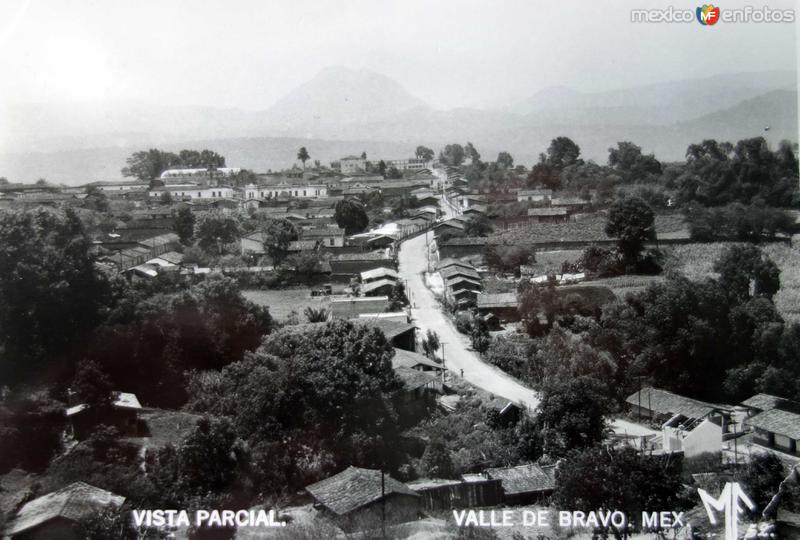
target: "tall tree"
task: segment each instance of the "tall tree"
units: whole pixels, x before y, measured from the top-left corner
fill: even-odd
[[[618,142],[617,148],[609,148],[608,164],[622,175],[624,181],[639,181],[646,180],[649,176],[661,174],[662,170],[661,164],[655,158],[653,154],[644,155],[641,148],[633,143],[628,141]]]
[[[421,145],[416,147],[415,156],[418,158],[427,161],[433,160],[435,153],[433,150],[427,147]]]
[[[466,156],[470,159],[473,164],[479,164],[481,156],[475,147],[471,142],[467,142],[464,148],[464,152]]]
[[[537,409],[537,419],[543,430],[548,453],[552,455],[563,455],[571,449],[588,447],[599,443],[603,438],[606,426],[606,416],[612,411],[612,405],[607,395],[608,390],[603,382],[596,378],[588,375],[571,378],[550,380],[541,396],[541,401]]]
[[[148,149],[150,150],[136,152],[126,159],[127,166],[122,169],[122,175],[128,177],[135,177],[143,181],[151,181],[156,179],[167,169],[174,167],[180,163],[180,159],[178,155],[157,149]]]
[[[545,159],[546,163],[559,171],[568,166],[579,162],[580,148],[576,143],[569,138],[564,136],[560,136],[552,140],[547,152]]]
[[[500,152],[497,157],[496,162],[498,166],[504,169],[511,169],[513,166],[514,160],[512,156],[507,152]]]
[[[310,155],[308,151],[305,146],[304,146],[299,149],[299,150],[297,154],[297,159],[299,159],[303,164],[304,169],[305,167],[306,161],[310,159]]]
[[[210,253],[221,254],[225,246],[238,240],[239,234],[239,223],[234,217],[225,215],[219,212],[209,212],[203,214],[197,221],[195,229],[195,235],[198,240],[198,244],[205,252]]]
[[[174,229],[181,243],[188,246],[191,242],[194,235],[195,224],[196,220],[191,208],[187,206],[183,206],[175,213]]]
[[[725,247],[720,256],[714,263],[713,269],[720,275],[720,284],[735,297],[740,300],[748,299],[751,295],[767,297],[771,299],[780,288],[780,271],[777,266],[769,257],[765,257],[759,248],[751,244],[733,245]]]
[[[285,219],[273,219],[268,221],[264,230],[264,247],[266,252],[272,260],[275,266],[281,263],[286,257],[290,243],[298,239],[298,233],[294,225],[289,221]]]
[[[345,229],[347,235],[356,234],[363,231],[367,226],[369,221],[366,212],[361,204],[357,201],[350,199],[344,199],[336,203],[334,218],[338,225]]]
[[[628,266],[635,267],[640,253],[646,241],[655,239],[654,214],[651,208],[641,199],[637,197],[626,197],[615,201],[609,209],[605,232],[610,236],[618,239],[618,244]]]
[[[459,166],[464,162],[465,154],[465,149],[459,144],[448,144],[440,153],[439,160],[444,164],[450,166]]]

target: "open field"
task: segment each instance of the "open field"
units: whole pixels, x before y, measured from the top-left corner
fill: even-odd
[[[778,265],[780,271],[781,288],[774,298],[775,303],[782,316],[789,321],[800,322],[800,248],[782,243],[773,243],[762,246],[763,251]],[[708,276],[715,277],[712,267],[714,262],[720,255],[725,246],[732,243],[718,242],[707,244],[691,244],[676,246],[672,246],[666,250],[676,268],[692,279],[701,279]]]
[[[537,251],[535,254],[535,262],[528,265],[534,269],[537,275],[546,274],[552,272],[557,273],[561,273],[562,264],[565,262],[574,263],[580,260],[583,250],[559,250]]]
[[[329,298],[325,296],[311,296],[311,289],[307,288],[296,288],[298,289],[274,290],[246,290],[242,291],[243,296],[247,299],[259,305],[268,306],[271,316],[278,320],[284,320],[289,316],[292,311],[296,311],[304,323],[303,311],[309,306],[315,308],[323,308],[327,309],[329,304]]]

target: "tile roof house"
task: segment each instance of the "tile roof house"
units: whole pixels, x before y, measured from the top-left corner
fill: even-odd
[[[344,531],[354,531],[372,529],[380,529],[383,514],[386,523],[400,523],[416,519],[420,506],[420,496],[403,483],[398,481],[379,470],[365,469],[351,466],[339,473],[324,480],[307,486],[306,491],[314,498],[314,507],[331,516]]]
[[[6,530],[5,535],[12,539],[49,538],[69,540],[81,538],[79,527],[86,520],[112,506],[119,507],[124,503],[125,498],[82,482],[75,482],[63,488],[32,500],[22,506]]]
[[[511,505],[530,504],[552,493],[555,488],[555,466],[541,466],[534,464],[528,464],[514,467],[490,468],[485,471],[486,476],[491,479],[500,479],[504,494],[504,500],[506,504]]]
[[[407,315],[401,322],[394,318],[366,316],[352,319],[350,320],[357,324],[361,324],[376,327],[382,331],[387,339],[394,347],[407,351],[414,351],[416,343],[416,326],[408,322]]]
[[[753,430],[753,442],[761,446],[800,457],[800,403],[767,394],[758,394],[743,402],[755,414],[744,420],[744,424]]]
[[[780,405],[789,400],[772,395],[763,393],[759,393],[742,402],[741,404],[749,409],[753,409],[756,412],[770,410],[780,406]]]
[[[421,354],[397,348],[394,348],[395,354],[392,360],[392,368],[404,367],[421,371],[441,372],[444,368],[442,364],[436,362]]]
[[[437,271],[446,268],[450,266],[459,266],[470,269],[475,269],[471,264],[455,259],[451,258],[442,258],[436,265]]]
[[[648,418],[664,418],[671,417],[677,414],[696,419],[703,418],[717,411],[728,411],[730,407],[718,405],[697,400],[657,388],[645,387],[629,396],[626,400],[636,414],[637,410],[642,416]]]
[[[461,265],[453,265],[442,268],[439,272],[443,279],[447,281],[455,278],[456,277],[463,277],[478,281],[480,281],[480,274],[473,267],[469,268]]]

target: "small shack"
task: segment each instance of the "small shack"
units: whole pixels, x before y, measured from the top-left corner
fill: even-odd
[[[487,469],[485,473],[489,479],[500,479],[504,495],[504,502],[508,505],[521,505],[532,504],[553,493],[555,489],[555,466],[541,466],[534,464],[528,464],[514,467],[494,468]]]
[[[415,520],[420,509],[420,495],[401,482],[378,470],[351,467],[324,480],[307,486],[306,491],[314,498],[314,507],[331,517],[339,527],[348,532],[372,529],[380,530],[382,524],[395,524]]]

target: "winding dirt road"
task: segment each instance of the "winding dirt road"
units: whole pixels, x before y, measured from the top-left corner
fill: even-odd
[[[468,338],[456,330],[450,319],[443,313],[439,303],[422,279],[428,267],[427,246],[433,239],[433,233],[429,232],[423,235],[408,239],[401,244],[399,252],[399,272],[406,285],[412,307],[411,312],[413,320],[423,334],[429,329],[435,331],[443,343],[445,367],[449,370],[448,377],[460,377],[480,388],[524,406],[532,410],[538,406],[539,399],[535,391],[521,384],[502,371],[482,361],[477,353],[471,349]],[[649,435],[657,433],[648,428],[622,420],[614,420],[612,427],[616,433],[637,436]]]

